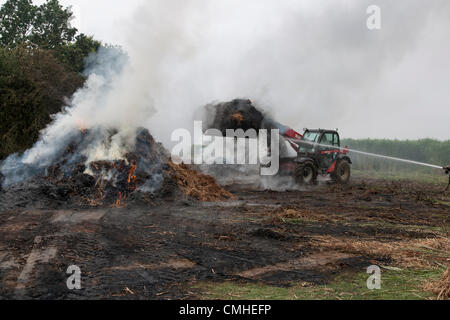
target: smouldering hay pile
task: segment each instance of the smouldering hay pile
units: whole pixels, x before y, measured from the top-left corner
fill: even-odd
[[[114,161],[99,161],[90,164],[90,168],[97,182],[89,202],[94,205],[107,202],[113,202],[115,206],[122,206],[126,204],[134,192],[149,193],[156,197],[166,198],[176,195],[178,190],[188,196],[200,201],[217,201],[229,199],[233,197],[230,193],[221,188],[216,182],[214,178],[198,172],[185,165],[176,165],[171,162],[169,154],[162,145],[155,141],[148,131],[144,129],[137,135],[135,149],[126,155],[127,161],[122,160]],[[104,175],[113,175],[115,179],[108,181],[102,181]]]
[[[169,173],[170,179],[176,183],[183,193],[200,201],[217,201],[230,199],[234,197],[233,195],[219,186],[214,178],[194,170],[184,164],[177,165],[170,161],[168,164],[170,169]]]
[[[251,101],[246,99],[235,99],[233,101],[206,106],[206,111],[209,116],[206,120],[206,129],[219,129],[226,136],[226,129],[242,129],[245,131],[252,129],[258,130],[262,128],[264,119],[263,113],[254,106],[253,106]]]
[[[200,201],[217,201],[229,199],[234,197],[218,185],[214,178],[198,172],[185,165],[177,166],[170,161],[170,154],[161,144],[156,142],[147,129],[141,128],[137,130],[135,143],[131,150],[125,149],[124,159],[116,160],[98,160],[87,163],[86,150],[98,140],[99,134],[97,130],[86,130],[78,132],[61,152],[54,162],[48,168],[37,170],[32,184],[30,180],[26,180],[17,185],[13,185],[8,190],[12,193],[16,191],[33,187],[36,191],[30,200],[48,199],[51,203],[68,204],[86,204],[93,206],[113,205],[118,207],[123,206],[134,199],[139,199],[151,201],[156,198],[164,198],[177,197],[181,192]],[[111,144],[112,137],[117,133],[113,131],[104,139],[103,143],[106,147]]]
[[[450,298],[450,268],[447,268],[447,269],[443,274],[440,279],[426,283],[424,286],[424,290],[432,292],[437,295],[437,299],[440,300],[449,300]]]

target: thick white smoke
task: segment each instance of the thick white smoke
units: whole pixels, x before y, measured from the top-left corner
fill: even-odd
[[[447,58],[450,51],[448,43],[450,28],[445,28],[450,12],[450,3],[446,0],[376,1],[382,9],[382,30],[371,31],[366,28],[366,8],[374,1],[358,0],[337,1],[275,0],[147,0],[122,28],[127,35],[125,46],[128,56],[114,48],[105,48],[89,61],[87,71],[90,75],[85,86],[72,97],[66,111],[55,116],[54,122],[43,131],[41,140],[22,156],[11,156],[3,165],[2,172],[9,177],[23,164],[43,167],[52,162],[76,130],[93,128],[114,129],[118,131],[110,145],[94,141],[85,152],[89,160],[120,158],[132,142],[137,127],[144,126],[160,141],[170,148],[170,133],[177,128],[192,128],[194,110],[213,101],[225,101],[237,98],[249,98],[272,114],[274,118],[297,129],[303,126],[341,128],[345,136],[370,136],[382,130],[377,119],[384,120],[384,132],[394,133],[400,118],[386,119],[386,112],[395,110],[409,116],[420,117],[424,103],[434,101],[427,111],[437,110],[441,111],[429,135],[444,138],[450,109],[444,107],[450,97],[444,86],[449,82],[450,66]],[[428,50],[439,49],[437,62],[423,57],[422,44],[430,45]],[[441,67],[437,81],[430,81],[430,74],[419,65],[426,60],[433,73]],[[416,128],[402,127],[400,137],[417,132]],[[411,68],[422,71],[411,84]],[[431,30],[435,41],[429,41]],[[436,93],[432,100],[429,96],[431,91]],[[420,81],[421,76],[426,79],[426,83]],[[365,114],[370,115],[364,123]]]
[[[445,107],[450,98],[446,85],[450,79],[450,64],[444,56],[450,54],[450,46],[446,41],[450,35],[450,28],[446,28],[450,14],[450,3],[444,0],[378,1],[355,0],[341,1],[323,0],[319,1],[231,0],[186,1],[146,1],[131,23],[129,42],[130,54],[140,65],[149,67],[145,72],[150,78],[149,82],[154,83],[152,95],[157,112],[147,123],[157,138],[167,144],[173,128],[192,126],[191,110],[212,101],[225,101],[237,98],[249,98],[272,114],[273,118],[297,129],[305,127],[340,128],[343,135],[349,137],[419,138],[424,135],[444,139],[448,138],[448,125],[440,116],[449,115],[450,109]],[[367,7],[373,4],[380,5],[382,12],[382,30],[372,31],[366,27]],[[434,121],[433,127],[424,131],[422,119],[425,115]],[[410,120],[408,126],[400,125],[406,117]],[[158,61],[157,74],[152,61]]]

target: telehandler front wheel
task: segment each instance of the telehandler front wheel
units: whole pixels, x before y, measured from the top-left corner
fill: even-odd
[[[313,163],[309,162],[304,162],[306,163],[300,163],[296,164],[295,171],[295,179],[296,183],[301,185],[304,184],[315,184],[317,179],[317,171]]]

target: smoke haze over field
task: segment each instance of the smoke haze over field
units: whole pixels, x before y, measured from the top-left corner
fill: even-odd
[[[157,112],[148,122],[148,126],[159,139],[167,143],[172,129],[191,126],[190,111],[212,101],[224,101],[239,97],[250,97],[258,105],[271,112],[274,118],[295,128],[312,127],[340,128],[343,136],[360,137],[410,138],[431,137],[448,140],[450,132],[448,125],[450,93],[447,89],[450,78],[450,46],[446,39],[450,39],[450,3],[444,0],[422,1],[375,1],[382,8],[382,30],[372,32],[366,28],[366,9],[374,1],[316,1],[313,6],[310,1],[236,1],[193,1],[146,1],[128,23],[126,47],[138,73],[137,78],[143,80]]]
[[[312,127],[340,128],[343,136],[358,138],[366,137],[410,139],[428,137],[448,140],[450,133],[447,120],[449,116],[450,50],[450,3],[445,0],[404,0],[400,1],[378,0],[315,1],[297,0],[189,0],[180,2],[175,0],[92,1],[82,0],[77,2],[61,0],[62,5],[72,5],[77,18],[73,23],[83,32],[94,35],[103,40],[123,45],[130,57],[131,67],[124,72],[119,100],[108,108],[111,113],[124,114],[120,109],[136,114],[148,108],[153,116],[145,122],[157,137],[167,143],[172,129],[179,127],[190,127],[193,110],[212,101],[222,101],[240,97],[251,98],[260,106],[271,112],[274,118],[295,128]],[[374,4],[381,8],[382,30],[371,31],[366,28],[367,7]],[[105,97],[105,101],[117,100],[113,97]],[[144,118],[145,114],[138,114],[139,122]]]
[[[119,32],[129,59],[114,49],[101,50],[97,56],[91,58],[101,64],[91,63],[88,72],[90,76],[85,87],[75,94],[66,113],[57,115],[53,124],[43,132],[43,139],[21,159],[25,163],[43,165],[57,155],[56,150],[63,147],[71,131],[80,128],[113,128],[119,130],[112,145],[105,149],[101,142],[86,152],[90,159],[120,157],[125,150],[121,146],[132,140],[136,127],[146,126],[155,137],[170,147],[170,133],[177,128],[192,128],[194,113],[198,108],[214,101],[226,101],[236,98],[249,98],[279,121],[296,129],[305,127],[340,128],[344,137],[413,138],[429,137],[443,139],[449,139],[450,63],[450,2],[446,0],[372,1],[335,1],[265,0],[150,0],[130,2],[100,1],[88,11],[84,0],[77,3],[76,11],[81,17],[77,24],[94,15],[98,21],[88,31],[80,24],[81,32],[94,33],[103,20],[113,22],[108,13],[117,13],[122,6],[127,6],[127,12],[133,12],[112,30]],[[367,7],[372,4],[381,6],[382,30],[369,31],[366,26]],[[106,4],[102,10],[98,9],[99,2]]]

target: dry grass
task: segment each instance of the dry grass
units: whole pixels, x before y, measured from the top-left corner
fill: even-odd
[[[190,168],[186,164],[177,165],[169,161],[170,173],[170,178],[177,183],[179,187],[186,195],[194,198],[200,201],[217,201],[230,199],[235,197],[233,195],[219,186],[213,177],[203,174]]]
[[[313,239],[318,249],[337,250],[341,252],[377,257],[390,257],[396,265],[406,268],[425,268],[441,264],[448,265],[450,262],[450,247],[448,238],[441,238],[410,240],[403,240],[387,242],[383,242],[374,240],[360,240],[342,237],[322,236],[314,236]]]
[[[291,208],[281,207],[283,208],[278,208],[269,213],[271,218],[280,220],[287,219],[300,219],[317,221],[328,222],[333,222],[337,220],[337,218],[325,212],[320,211],[315,209],[314,210],[303,208],[305,209],[295,208]]]
[[[447,268],[447,269],[443,274],[440,279],[426,283],[424,286],[424,290],[432,292],[437,295],[437,300],[449,300],[450,298],[450,268]]]

